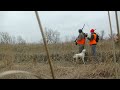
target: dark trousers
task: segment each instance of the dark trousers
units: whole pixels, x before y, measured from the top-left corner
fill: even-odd
[[[96,45],[91,45],[91,49],[93,57],[94,56],[96,56]]]
[[[81,53],[83,51],[84,47],[84,45],[80,44],[79,47],[79,53]]]

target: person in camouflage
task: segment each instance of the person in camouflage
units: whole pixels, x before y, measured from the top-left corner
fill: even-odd
[[[85,33],[83,33],[82,29],[80,29],[78,30],[79,34],[78,38],[76,40],[76,45],[79,45],[79,53],[83,52],[82,51],[85,47],[86,36]]]

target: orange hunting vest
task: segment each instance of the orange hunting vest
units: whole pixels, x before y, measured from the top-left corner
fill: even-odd
[[[80,44],[84,45],[85,43],[85,38],[81,40],[78,40],[77,43]]]
[[[89,43],[90,45],[97,44],[96,39],[97,35],[96,34],[92,34],[94,35],[94,39],[89,41],[91,42]]]

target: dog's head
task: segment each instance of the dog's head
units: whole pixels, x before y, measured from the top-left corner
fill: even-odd
[[[86,48],[85,50],[84,48],[82,52],[85,53],[86,52]]]

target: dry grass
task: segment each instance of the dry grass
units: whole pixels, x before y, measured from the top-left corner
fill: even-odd
[[[97,60],[101,62],[99,63],[95,63],[95,61],[91,58],[86,58],[87,62],[87,65],[83,65],[82,62],[75,64],[72,62],[73,58],[72,57],[74,54],[78,52],[78,46],[74,45],[74,43],[61,44],[51,45],[48,46],[53,65],[55,75],[56,79],[114,79],[115,77],[115,65],[113,61],[113,57],[112,44],[109,42],[99,42],[97,48]],[[30,72],[35,74],[45,79],[52,79],[50,70],[49,65],[47,61],[47,58],[44,47],[43,45],[0,45],[0,72],[1,72],[9,70],[22,70]],[[119,67],[120,55],[120,49],[117,48],[116,50],[116,54],[117,64],[118,74],[120,71]],[[90,48],[87,44],[86,47],[88,55],[90,55]]]

